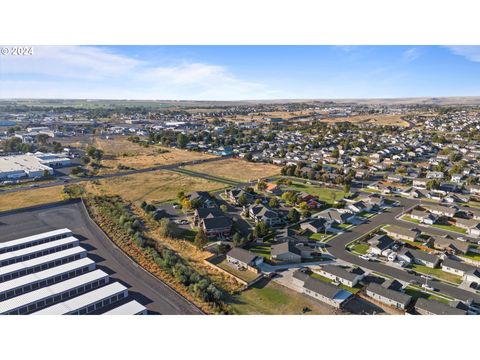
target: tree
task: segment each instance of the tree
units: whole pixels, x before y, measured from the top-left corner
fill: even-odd
[[[249,152],[250,153],[246,153],[246,155],[244,157],[245,160],[248,161],[252,161],[253,157],[253,155]]]
[[[202,228],[197,232],[194,241],[195,246],[199,249],[203,248],[208,242],[208,239],[206,234]]]
[[[178,229],[176,224],[168,219],[169,218],[162,218],[159,222],[159,232],[160,236],[169,237],[176,237],[177,233],[178,233]]]
[[[227,213],[228,209],[228,208],[225,204],[221,204],[223,205],[220,205],[220,208],[223,213]]]
[[[264,221],[259,221],[255,226],[253,231],[253,235],[258,238],[264,237],[264,236],[268,235],[269,231],[269,229],[267,225]]]
[[[233,246],[236,247],[240,245],[241,245],[241,236],[237,231],[233,236],[232,238]]]
[[[183,198],[181,201],[181,205],[182,209],[190,210],[192,207],[192,205],[189,199],[187,198]]]
[[[298,211],[296,209],[292,208],[288,213],[287,217],[288,219],[291,223],[295,223],[299,221],[300,219],[300,215]]]
[[[344,189],[343,189],[345,194],[348,194],[349,193],[351,188],[349,183],[347,183],[344,185]]]
[[[265,190],[267,187],[267,183],[265,181],[261,181],[257,183],[257,189],[261,191]]]
[[[49,137],[47,134],[38,134],[36,137],[36,141],[41,145],[46,145]]]
[[[241,194],[239,198],[238,197],[238,201],[239,205],[244,206],[248,204],[248,199],[246,195],[245,194]]]
[[[273,208],[278,208],[279,206],[279,202],[277,198],[276,197],[272,197],[269,202],[269,206]]]
[[[188,138],[185,134],[181,133],[180,132],[177,136],[177,144],[179,148],[185,148],[188,143]]]
[[[84,174],[84,170],[79,166],[72,168],[70,174],[71,172],[71,175],[77,176],[82,175]]]

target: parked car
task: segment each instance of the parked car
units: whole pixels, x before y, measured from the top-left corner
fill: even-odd
[[[463,237],[458,237],[457,240],[464,242],[468,242],[466,241],[468,240]]]
[[[427,284],[422,284],[421,287],[425,289],[430,291],[434,291],[436,289],[431,286]]]
[[[369,261],[372,259],[367,255],[361,255],[360,258],[367,261]]]
[[[479,285],[477,284],[479,283],[473,282],[470,284],[470,288],[477,289],[478,289]]]

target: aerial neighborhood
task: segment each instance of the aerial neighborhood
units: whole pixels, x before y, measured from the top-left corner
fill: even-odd
[[[173,287],[176,293],[156,294],[119,269],[119,278],[151,296],[151,305],[115,300],[114,312],[175,313],[161,299],[180,296],[195,308],[185,305],[184,312],[239,314],[260,313],[470,315],[480,314],[480,109],[475,106],[404,105],[315,102],[249,104],[181,105],[157,107],[154,101],[140,110],[131,104],[112,101],[101,108],[87,107],[73,102],[56,107],[0,104],[0,211],[0,223],[11,221],[12,231],[0,236],[0,245],[15,241],[14,223],[34,224],[28,216],[49,217],[56,228],[75,227],[55,210],[56,206],[69,208],[74,222],[81,218],[99,226],[111,242],[158,280]],[[48,304],[39,297],[21,308],[21,313],[74,309],[74,294]],[[1,272],[16,264],[28,264],[25,258],[0,249]],[[79,224],[75,238],[91,240],[93,232],[83,234]],[[16,298],[15,293],[4,291],[0,305]],[[284,297],[297,307],[280,306],[276,301]],[[25,237],[46,232],[25,227]],[[262,306],[255,298],[267,298],[267,292],[276,293]],[[112,255],[103,247],[97,255],[109,260]],[[103,313],[100,309],[86,307],[84,312]],[[34,243],[25,248],[37,251]],[[33,252],[39,260],[44,253]],[[8,211],[21,209],[14,215]]]

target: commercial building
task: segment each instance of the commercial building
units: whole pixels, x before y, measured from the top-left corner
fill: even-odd
[[[55,167],[67,166],[71,164],[71,160],[67,157],[61,154],[46,154],[39,152],[34,154],[30,153],[19,155],[4,156],[0,157],[0,179],[40,178],[46,174],[52,175]]]

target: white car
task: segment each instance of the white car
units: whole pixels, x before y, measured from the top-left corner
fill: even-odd
[[[462,237],[458,237],[457,240],[464,242],[468,242],[466,241],[468,240]]]
[[[430,291],[434,291],[435,289],[427,284],[422,284],[422,288],[423,288]]]
[[[361,255],[360,258],[367,261],[369,261],[372,259],[367,255]]]

